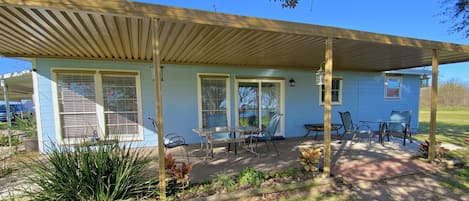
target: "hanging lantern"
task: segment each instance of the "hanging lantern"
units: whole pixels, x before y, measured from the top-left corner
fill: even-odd
[[[430,86],[429,82],[430,76],[425,73],[421,75],[420,78],[420,86],[421,88],[428,87]]]
[[[324,82],[325,76],[325,72],[322,68],[322,65],[316,73],[315,72],[316,85],[324,85],[325,81]]]

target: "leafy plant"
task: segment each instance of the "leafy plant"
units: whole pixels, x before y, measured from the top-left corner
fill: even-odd
[[[261,171],[257,171],[256,169],[248,167],[244,168],[243,168],[240,174],[239,178],[239,182],[241,185],[245,185],[249,184],[249,185],[258,187],[263,182],[268,178],[268,174],[265,173]]]
[[[192,171],[192,165],[191,163],[185,164],[187,163],[183,162],[179,165],[177,165],[176,161],[173,157],[171,153],[170,153],[165,156],[165,169],[170,179],[174,179],[176,183],[174,183],[180,187],[186,187],[188,184],[190,172]],[[170,181],[168,187],[172,188],[171,183]],[[171,188],[170,191],[172,192]]]
[[[304,147],[300,148],[300,154],[301,154],[299,158],[300,162],[303,166],[305,170],[310,172],[314,172],[318,171],[318,165],[321,155],[321,148],[313,148],[315,147],[309,148],[302,148]]]
[[[271,177],[286,177],[298,175],[302,172],[297,168],[290,168],[286,170],[277,171],[273,172],[270,173]]]
[[[28,137],[35,137],[36,135],[36,121],[32,113],[27,113],[26,118],[23,118],[19,115],[17,115],[15,119],[16,121],[16,129],[24,132],[25,136]]]
[[[220,190],[224,192],[228,191],[232,191],[235,189],[236,185],[236,183],[234,179],[228,175],[223,173],[221,174],[217,174],[215,178],[212,181],[212,185],[215,189]]]
[[[0,146],[9,146],[9,143],[8,136],[0,136]],[[16,136],[11,136],[11,145],[14,146],[19,145],[20,143],[20,141],[18,137]]]
[[[15,169],[9,166],[3,165],[0,168],[0,178],[2,178],[9,175],[15,171]]]
[[[441,141],[437,141],[435,145],[436,151],[437,149],[436,157],[441,160],[441,159],[445,154],[448,150],[440,145],[443,143]],[[420,144],[419,146],[419,150],[422,154],[422,156],[426,158],[428,157],[428,153],[430,144],[428,140],[425,140],[425,142]]]
[[[176,162],[171,153],[170,153],[166,155],[165,158],[165,169],[168,171],[170,171],[175,165]]]
[[[148,154],[143,155],[140,151],[131,150],[130,146],[125,146],[119,147],[118,143],[112,144],[106,144],[99,142],[94,146],[83,146],[77,145],[70,147],[60,147],[55,145],[50,149],[45,161],[41,160],[36,160],[31,164],[25,164],[31,168],[35,176],[30,177],[31,183],[39,188],[35,189],[27,189],[27,193],[33,200],[110,200],[127,199],[135,197],[154,196],[156,192],[158,181],[154,179],[150,180],[143,177],[143,170],[150,161]]]

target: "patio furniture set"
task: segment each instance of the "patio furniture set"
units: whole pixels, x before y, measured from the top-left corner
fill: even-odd
[[[248,151],[259,157],[257,150],[257,144],[264,141],[269,152],[270,152],[269,143],[273,146],[277,155],[280,155],[275,141],[277,136],[275,136],[282,114],[275,114],[270,119],[266,127],[263,131],[257,127],[251,126],[227,127],[229,126],[218,126],[206,128],[196,128],[192,129],[201,139],[200,149],[205,151],[205,157],[214,157],[214,145],[219,144],[227,144],[229,152],[232,145],[236,156],[240,143]],[[331,130],[336,132],[340,139],[344,138],[346,133],[352,135],[352,140],[359,139],[364,133],[368,136],[371,144],[371,138],[377,133],[379,136],[378,140],[382,145],[386,136],[390,141],[390,136],[395,133],[403,133],[403,145],[405,145],[407,137],[412,144],[410,127],[411,111],[392,111],[389,120],[365,120],[359,121],[359,124],[354,124],[351,114],[348,110],[344,112],[339,112],[342,124],[335,123],[331,124]],[[165,136],[164,140],[165,149],[179,147],[183,148],[184,155],[187,157],[187,161],[189,161],[189,156],[185,148],[186,144],[184,137],[171,132]],[[320,123],[315,123],[311,124],[303,124],[307,132],[304,137],[309,136],[311,132],[315,132],[315,140],[319,132],[324,132],[324,124]],[[378,124],[379,131],[373,132],[371,124]],[[154,119],[150,117],[147,119],[151,120],[156,130],[158,125]],[[341,137],[339,132],[342,128],[344,131]]]

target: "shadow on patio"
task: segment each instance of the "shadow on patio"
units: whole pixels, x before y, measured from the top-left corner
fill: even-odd
[[[366,180],[370,181],[402,175],[407,175],[423,171],[430,171],[434,170],[431,165],[412,158],[417,152],[419,143],[414,141],[414,143],[406,143],[406,146],[402,146],[402,138],[392,138],[390,142],[385,141],[384,145],[379,144],[376,137],[369,143],[368,139],[363,139],[359,142],[349,140],[339,141],[333,139],[331,144],[332,150],[332,174],[336,177],[342,177],[345,181],[352,182],[359,180]],[[264,143],[260,143],[258,149],[260,156],[259,158],[242,147],[238,147],[238,154],[234,155],[233,151],[227,152],[227,148],[222,146],[214,148],[214,157],[204,160],[205,152],[200,149],[200,145],[196,144],[190,145],[188,149],[190,157],[190,162],[193,163],[193,169],[191,175],[191,182],[200,182],[212,178],[218,174],[237,175],[244,167],[253,167],[261,171],[283,170],[296,167],[301,169],[302,167],[298,160],[299,154],[299,147],[323,146],[321,136],[316,140],[310,137],[304,138],[290,138],[286,140],[276,141],[281,155],[277,157],[274,151],[267,152],[267,150]],[[175,150],[170,150],[175,156],[177,161],[184,161],[184,159],[176,148]],[[158,166],[156,160],[152,165],[152,169]]]

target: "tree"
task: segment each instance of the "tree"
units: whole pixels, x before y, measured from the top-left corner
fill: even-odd
[[[469,24],[469,0],[443,0],[441,4],[444,10],[443,10],[442,14],[448,17],[449,17],[449,19],[442,22],[445,23],[451,23],[452,25],[449,30],[452,33],[461,33],[467,38],[469,38],[469,26],[465,26]]]
[[[274,0],[274,2],[277,2],[278,1],[282,3],[281,6],[282,4],[282,8],[295,8],[298,3],[298,0]]]
[[[442,107],[465,107],[469,106],[469,88],[465,86],[463,82],[457,79],[451,79],[440,83],[438,91],[438,105]],[[431,89],[430,87],[426,87],[421,89],[420,98],[420,107],[430,107],[430,103]]]

